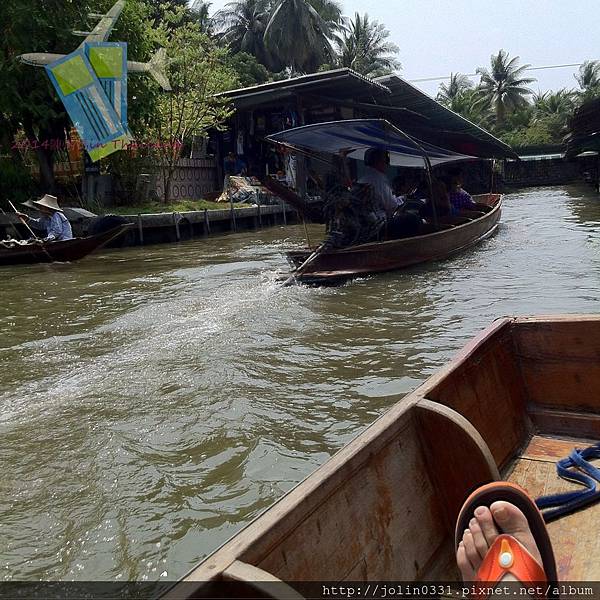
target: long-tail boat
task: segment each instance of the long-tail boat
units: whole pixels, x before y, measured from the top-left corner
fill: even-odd
[[[459,577],[454,557],[454,527],[463,501],[477,486],[500,479],[519,484],[534,497],[575,488],[556,475],[556,462],[578,447],[600,439],[600,315],[501,318],[465,346],[451,362],[396,404],[301,483],[191,571],[165,595],[169,598],[198,597],[300,597],[307,582],[354,582],[401,581],[412,582],[457,581]],[[561,581],[597,581],[600,577],[600,503],[547,523]]]
[[[23,264],[58,262],[69,262],[78,260],[109,243],[125,233],[132,225],[127,223],[119,225],[106,231],[93,235],[61,241],[19,243],[13,240],[9,243],[0,242],[0,266]]]
[[[432,203],[433,220],[425,230],[399,239],[387,239],[343,247],[326,247],[318,250],[318,256],[312,256],[316,248],[289,252],[287,256],[292,268],[292,274],[296,281],[307,283],[329,283],[360,276],[398,269],[418,263],[445,258],[479,242],[495,232],[501,215],[502,195],[492,193],[474,197],[479,210],[449,217],[435,215],[435,202]],[[271,135],[266,139],[291,151],[316,157],[326,154],[361,160],[368,148],[381,148],[388,150],[391,166],[424,169],[431,184],[431,167],[456,162],[477,159],[477,147],[468,155],[438,147],[411,137],[384,119],[355,119],[303,126]],[[303,213],[309,221],[326,222],[322,204],[307,201],[277,182],[266,180],[265,185]],[[430,197],[434,194],[430,188]],[[311,256],[310,264],[306,261]]]

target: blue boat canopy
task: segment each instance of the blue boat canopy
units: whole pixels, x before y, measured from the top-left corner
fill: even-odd
[[[472,160],[477,157],[462,154],[448,150],[411,138],[386,120],[382,119],[358,119],[314,124],[286,130],[270,135],[266,139],[271,142],[284,145],[293,149],[334,154],[346,153],[348,157],[362,161],[366,149],[373,148],[389,150],[391,166],[425,168],[423,153],[426,153],[432,165],[464,160]]]

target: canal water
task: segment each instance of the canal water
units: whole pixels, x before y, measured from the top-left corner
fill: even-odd
[[[177,578],[285,493],[454,354],[473,335],[499,316],[565,312],[600,312],[600,198],[584,187],[532,189],[506,195],[501,227],[493,238],[450,260],[356,281],[336,289],[281,288],[276,281],[277,271],[286,267],[284,251],[303,242],[302,227],[277,228],[186,243],[101,252],[79,263],[6,268],[1,270],[0,335],[0,566],[2,579],[153,580]]]

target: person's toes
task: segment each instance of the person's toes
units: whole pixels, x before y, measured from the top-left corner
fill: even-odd
[[[496,501],[489,507],[494,520],[505,534],[511,535],[517,539],[532,555],[542,566],[542,560],[534,538],[531,532],[528,521],[522,511],[514,505],[504,501]]]
[[[463,541],[466,555],[473,568],[475,572],[477,572],[482,562],[482,559],[476,547],[474,538],[472,532],[468,529],[466,529],[463,535]]]
[[[487,553],[489,547],[486,540],[481,528],[478,523],[477,518],[472,518],[469,523],[469,529],[472,535],[473,539],[474,545],[480,557],[483,561]]]
[[[464,543],[462,540],[458,545],[456,559],[457,557],[457,564],[460,571],[461,575],[463,581],[474,581],[476,576],[476,572],[470,562],[467,556]]]
[[[499,534],[491,512],[489,508],[485,506],[480,506],[475,509],[474,514],[477,521],[486,540],[488,547],[492,545]]]

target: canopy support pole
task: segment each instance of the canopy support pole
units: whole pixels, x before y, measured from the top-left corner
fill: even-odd
[[[416,148],[421,152],[425,165],[426,172],[431,203],[433,223],[436,228],[439,223],[434,195],[432,173],[432,166],[429,158],[426,152],[419,142],[402,130],[396,126],[393,126],[402,134],[413,143]]]
[[[428,156],[424,152],[423,156],[426,168],[426,172],[431,203],[433,222],[434,226],[437,227],[439,223],[437,212],[436,201],[435,201],[433,185],[432,172],[431,174],[432,167]],[[420,146],[419,149],[424,150]]]

